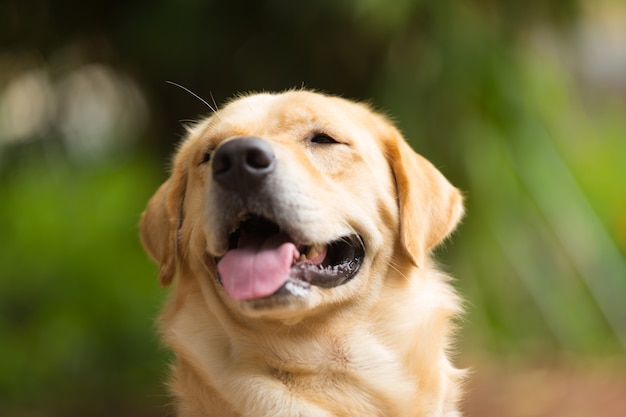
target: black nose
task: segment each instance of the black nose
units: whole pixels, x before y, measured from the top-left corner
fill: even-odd
[[[238,137],[230,140],[217,148],[213,156],[212,169],[213,178],[223,187],[232,191],[244,194],[255,189],[268,174],[275,169],[275,154],[269,143],[259,137]]]

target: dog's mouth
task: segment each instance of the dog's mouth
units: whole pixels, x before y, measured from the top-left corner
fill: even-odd
[[[228,294],[235,300],[254,300],[279,295],[306,296],[311,286],[330,288],[345,284],[357,273],[364,259],[364,247],[359,236],[351,235],[323,244],[315,244],[307,245],[296,242],[275,223],[262,217],[252,216],[239,223],[228,237],[229,249],[223,257],[217,260],[218,277]]]

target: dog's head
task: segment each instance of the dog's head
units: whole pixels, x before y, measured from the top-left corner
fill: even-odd
[[[141,222],[142,240],[149,253],[160,266],[160,283],[167,286],[177,274],[181,280],[193,279],[213,301],[227,304],[231,310],[249,316],[276,318],[300,318],[307,314],[353,301],[373,298],[390,273],[401,276],[404,268],[425,266],[428,262],[428,253],[454,229],[463,212],[461,195],[430,163],[412,150],[399,133],[387,120],[364,105],[338,98],[305,91],[291,91],[280,94],[258,94],[241,97],[192,128],[176,155],[171,176],[150,200]]]

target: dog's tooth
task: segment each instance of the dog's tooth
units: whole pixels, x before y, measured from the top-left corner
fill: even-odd
[[[307,254],[307,259],[313,259],[318,257],[321,253],[325,251],[325,247],[326,246],[317,244],[318,245],[313,245],[309,250]]]
[[[310,250],[308,252],[306,256],[307,259],[312,259],[318,256],[319,255],[319,251],[317,247],[318,246],[312,246]]]

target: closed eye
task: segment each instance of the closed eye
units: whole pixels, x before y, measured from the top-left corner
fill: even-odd
[[[311,143],[322,144],[335,144],[339,143],[339,142],[330,136],[326,134],[319,133],[314,135],[313,136],[310,140]]]
[[[201,161],[200,161],[199,165],[201,165],[209,162],[211,157],[212,151],[213,150],[207,150],[204,154]]]

